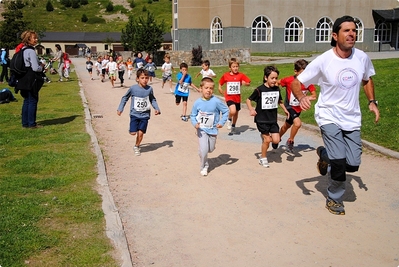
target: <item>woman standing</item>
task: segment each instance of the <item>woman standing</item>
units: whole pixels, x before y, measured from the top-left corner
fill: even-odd
[[[24,99],[22,109],[22,126],[28,128],[32,128],[32,129],[40,127],[36,122],[37,105],[39,98],[39,91],[42,86],[44,82],[43,77],[43,64],[39,62],[34,48],[38,42],[38,36],[36,32],[29,30],[22,33],[21,37],[23,45],[21,53],[23,53],[24,61],[27,68],[27,73],[23,77],[19,79],[17,84],[15,88],[20,91],[21,95]]]
[[[52,60],[53,62],[58,61],[58,72],[60,79],[59,77],[59,82],[62,82],[63,80],[63,76],[64,64],[63,53],[60,45],[58,44],[55,45],[56,51],[56,52],[53,59]]]
[[[9,63],[8,53],[8,49],[6,48],[2,48],[1,51],[0,61],[2,66],[2,70],[0,76],[0,83],[3,83],[4,80],[4,78],[7,83],[9,79],[8,73]]]

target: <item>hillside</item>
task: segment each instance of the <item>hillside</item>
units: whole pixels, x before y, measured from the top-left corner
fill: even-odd
[[[88,32],[118,32],[124,29],[130,15],[137,17],[145,14],[146,10],[152,12],[156,18],[158,22],[164,20],[166,26],[165,31],[169,31],[172,24],[172,1],[168,0],[160,0],[156,1],[150,0],[134,0],[135,8],[131,8],[128,0],[112,0],[115,9],[110,13],[105,10],[110,0],[88,0],[88,5],[82,5],[78,8],[67,8],[62,5],[59,0],[50,0],[55,10],[49,13],[46,9],[47,0],[37,0],[29,2],[28,6],[23,7],[24,18],[36,24],[45,31]],[[80,20],[85,13],[89,20],[85,23]]]

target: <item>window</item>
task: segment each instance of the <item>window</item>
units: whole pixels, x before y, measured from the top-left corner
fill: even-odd
[[[322,17],[318,22],[316,27],[315,38],[316,43],[326,42],[330,42],[331,41],[331,37],[333,24],[331,19],[327,17]]]
[[[107,52],[108,48],[108,44],[104,44],[104,50],[106,50]]]
[[[272,26],[270,20],[264,16],[259,16],[253,21],[252,26],[252,42],[272,42]]]
[[[355,17],[356,27],[357,31],[356,42],[363,42],[364,34],[364,28],[363,23],[360,19]]]
[[[287,43],[293,43],[304,42],[304,27],[303,23],[301,19],[297,17],[292,17],[287,20],[285,27],[284,40]]]
[[[219,17],[215,17],[212,22],[211,27],[211,43],[222,43],[223,41],[223,31],[222,22],[220,18]]]
[[[377,21],[374,34],[374,41],[377,42],[390,42],[391,40],[391,25],[390,23],[386,23],[381,21]]]

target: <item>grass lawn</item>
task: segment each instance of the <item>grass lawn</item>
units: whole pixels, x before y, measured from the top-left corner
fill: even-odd
[[[96,266],[118,266],[111,255],[113,249],[105,233],[105,221],[101,206],[101,197],[95,190],[97,173],[96,166],[96,158],[92,152],[90,138],[85,129],[84,114],[75,72],[71,82],[45,84],[40,94],[38,122],[46,126],[35,130],[21,128],[21,95],[16,95],[20,102],[0,105],[0,163],[0,204],[1,208],[0,225],[0,266],[6,266]]]

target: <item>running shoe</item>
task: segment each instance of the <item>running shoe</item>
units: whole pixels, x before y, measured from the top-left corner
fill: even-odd
[[[316,151],[319,158],[317,164],[317,168],[319,173],[324,176],[325,175],[327,174],[328,167],[328,163],[324,161],[321,157],[322,151],[326,149],[322,146],[319,146]]]
[[[235,134],[236,132],[236,131],[235,127],[232,126],[230,131],[228,135],[230,135],[230,136]]]
[[[266,168],[269,168],[269,164],[267,158],[263,158],[259,159],[259,165],[261,165]]]
[[[286,145],[288,152],[293,153],[294,153],[293,149],[294,145],[294,141],[288,139],[286,143]]]
[[[337,202],[333,200],[328,197],[326,200],[326,207],[329,211],[331,213],[337,215],[345,215],[345,212],[343,203]]]
[[[227,121],[227,129],[230,130],[231,130],[232,126],[232,122],[229,118]]]
[[[205,167],[200,171],[200,174],[203,176],[207,176],[208,174],[208,169],[209,168]]]
[[[140,148],[136,146],[134,146],[133,149],[136,156],[140,156],[141,155]]]

